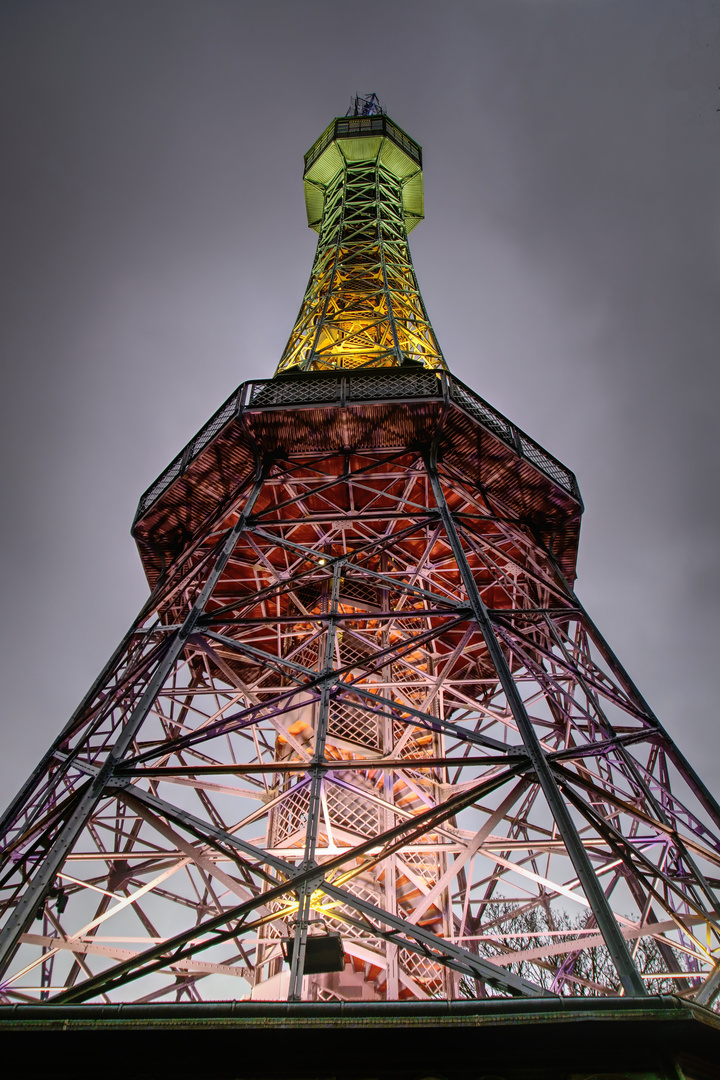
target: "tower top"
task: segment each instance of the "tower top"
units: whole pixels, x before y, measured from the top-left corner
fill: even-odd
[[[387,117],[375,93],[364,97],[356,96],[347,116],[335,118],[305,155],[303,176],[308,225],[320,234],[310,282],[276,374],[303,371],[329,371],[365,368],[417,366],[443,370],[446,365],[420,295],[406,236],[423,217],[422,153],[420,146]]]

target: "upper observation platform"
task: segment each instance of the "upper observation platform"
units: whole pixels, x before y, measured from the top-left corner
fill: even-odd
[[[385,114],[335,118],[305,155],[304,183],[308,225],[320,233],[323,212],[325,190],[334,177],[350,162],[379,162],[402,182],[402,199],[407,234],[424,218],[422,159],[422,148]]]

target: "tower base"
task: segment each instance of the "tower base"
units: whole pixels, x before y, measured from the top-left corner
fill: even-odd
[[[253,1078],[257,1080],[490,1080],[716,1080],[720,1075],[720,1016],[674,997],[657,997],[640,1002],[625,998],[458,1001],[449,1002],[282,1004],[237,1002],[160,1005],[44,1006],[0,1006],[0,1030],[6,1055],[22,1061],[25,1078],[46,1077],[48,1060],[57,1079],[97,1076],[99,1066],[106,1080],[134,1076],[137,1080]]]

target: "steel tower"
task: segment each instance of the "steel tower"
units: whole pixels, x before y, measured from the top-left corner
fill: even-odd
[[[143,496],[133,529],[151,588],[149,599],[88,694],[7,811],[2,822],[0,966],[3,1002],[164,1001],[240,998],[332,1001],[673,992],[709,1005],[719,989],[720,807],[645,702],[573,592],[582,502],[573,474],[448,371],[422,302],[406,237],[423,215],[421,149],[382,112],[373,96],[332,122],[304,159],[308,220],[320,237],[309,285],[275,377],[242,384]]]

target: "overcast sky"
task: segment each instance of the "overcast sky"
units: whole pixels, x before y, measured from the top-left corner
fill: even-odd
[[[0,802],[4,805],[91,682],[148,593],[129,529],[138,496],[239,382],[273,372],[300,305],[317,238],[305,227],[301,156],[355,92],[378,92],[391,117],[424,146],[426,219],[410,237],[427,308],[451,369],[576,471],[587,506],[581,541],[578,592],[661,718],[709,783],[720,793],[717,691],[720,631],[718,472],[720,213],[720,8],[719,0],[491,0],[377,3],[263,0],[4,0],[0,5],[0,84],[2,336],[2,601]]]

